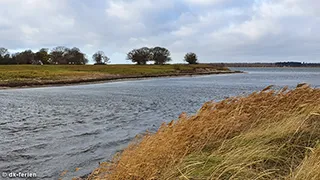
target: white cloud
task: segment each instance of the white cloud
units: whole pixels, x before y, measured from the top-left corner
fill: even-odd
[[[125,3],[121,1],[113,2],[115,1],[110,1],[109,6],[106,10],[106,11],[109,17],[110,16],[116,17],[122,20],[126,20],[129,21],[136,18],[139,18],[139,11],[134,12],[129,10],[130,6],[130,5]]]
[[[306,14],[306,11],[301,7],[299,2],[295,0],[284,0],[286,1],[270,2],[271,1],[262,2],[262,3],[255,6],[254,5],[254,10],[261,16],[265,18],[277,18],[295,16],[302,16]]]
[[[227,1],[225,0],[185,0],[186,2],[192,5],[209,5],[221,3],[224,1]]]
[[[107,2],[108,6],[106,9],[107,16],[116,17],[122,20],[129,20],[133,21],[140,20],[146,16],[150,13],[154,13],[162,9],[164,9],[169,8],[173,6],[173,3],[169,1],[167,2],[161,2],[153,0],[137,0],[131,1],[115,0],[111,0]]]
[[[194,28],[190,27],[183,26],[181,27],[177,30],[172,32],[172,34],[176,36],[181,37],[189,36],[195,33],[196,31]]]

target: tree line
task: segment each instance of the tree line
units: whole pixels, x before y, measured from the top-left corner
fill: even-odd
[[[85,54],[81,52],[79,48],[75,47],[71,49],[63,46],[54,47],[50,52],[48,48],[41,48],[38,52],[34,52],[31,50],[26,50],[22,52],[18,52],[16,53],[10,54],[8,50],[4,48],[0,48],[0,64],[79,64],[77,65],[89,63],[88,62],[88,60]]]
[[[71,49],[63,46],[59,46],[50,50],[47,48],[42,48],[37,52],[33,52],[32,50],[28,50],[11,54],[9,52],[6,48],[0,48],[0,64],[62,64],[66,64],[83,65],[88,63],[89,61],[86,54],[82,53],[79,48],[75,47],[71,48]],[[163,47],[155,47],[153,48],[143,47],[138,49],[134,49],[127,54],[127,59],[139,65],[145,65],[149,62],[153,62],[157,65],[162,65],[167,63],[171,61],[171,54],[169,50]],[[97,65],[110,63],[110,59],[103,51],[99,51],[92,55],[92,59],[95,63]],[[196,53],[187,53],[183,59],[190,64],[198,64],[198,59]]]
[[[312,63],[298,62],[294,62],[290,61],[292,62],[277,62],[274,64],[278,67],[320,67],[320,63]]]
[[[148,62],[150,61],[157,65],[161,65],[166,64],[166,63],[171,61],[171,54],[169,50],[163,47],[155,47],[153,48],[143,47],[139,49],[134,49],[127,54],[127,60],[131,60],[132,62],[137,64],[140,65],[144,65]],[[196,54],[194,53],[187,53],[184,58],[184,61],[188,62],[190,64],[196,64],[198,63],[198,59]]]

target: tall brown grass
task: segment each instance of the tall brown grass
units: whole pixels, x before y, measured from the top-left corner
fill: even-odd
[[[227,99],[220,102],[209,102],[204,104],[197,114],[190,116],[182,114],[177,121],[162,125],[155,134],[148,134],[138,138],[133,142],[120,154],[115,157],[111,163],[102,163],[87,179],[136,180],[174,179],[198,180],[207,179],[320,179],[320,148],[318,144],[320,137],[320,89],[314,89],[306,85],[302,85],[292,90],[283,89],[279,91],[272,90],[268,87],[262,91],[254,93],[246,97],[236,97]]]

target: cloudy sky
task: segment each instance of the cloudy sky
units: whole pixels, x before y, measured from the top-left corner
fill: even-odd
[[[0,46],[5,47],[12,52],[28,49],[37,50],[43,47],[51,48],[60,45],[71,47],[77,46],[90,57],[96,50],[103,50],[111,59],[111,63],[127,63],[126,53],[132,49],[142,47],[164,46],[170,50],[172,54],[173,62],[182,62],[184,54],[191,51],[197,53],[201,62],[264,62],[289,61],[320,62],[320,0],[314,0],[0,0]]]

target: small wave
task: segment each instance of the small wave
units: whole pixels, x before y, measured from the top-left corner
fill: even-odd
[[[87,132],[80,134],[72,136],[74,137],[81,137],[86,136],[97,135],[101,133],[101,129],[99,129],[94,131],[88,132]]]
[[[22,154],[13,152],[10,153],[6,155],[0,156],[0,161],[8,162],[12,161],[13,162],[18,160],[22,161],[27,160],[33,160],[35,159],[35,155]]]
[[[81,154],[84,154],[89,152],[93,152],[100,147],[101,147],[101,143],[97,143],[99,144],[91,145],[89,147],[81,149],[77,149],[76,152],[72,152],[66,154],[69,156],[73,156]]]
[[[109,142],[105,144],[104,148],[111,147],[113,147],[129,143],[134,137],[129,137],[124,139],[123,139]]]

